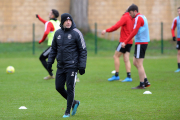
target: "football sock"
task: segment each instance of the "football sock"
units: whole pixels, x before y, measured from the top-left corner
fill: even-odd
[[[144,87],[144,82],[140,82],[140,86],[143,87]]]
[[[127,77],[130,78],[131,78],[131,73],[129,72],[127,72]]]
[[[116,77],[119,76],[119,72],[116,72],[115,75]]]
[[[178,63],[178,67],[180,70],[180,63]]]
[[[144,78],[144,82],[146,83],[148,81],[147,78]]]

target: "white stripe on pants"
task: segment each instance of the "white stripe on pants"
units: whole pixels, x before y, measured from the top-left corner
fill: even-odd
[[[51,51],[51,47],[49,47],[49,49],[44,52],[43,55],[43,56],[47,56],[50,52]]]

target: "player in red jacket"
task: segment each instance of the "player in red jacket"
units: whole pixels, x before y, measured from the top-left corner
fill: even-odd
[[[175,18],[174,19],[172,25],[171,31],[172,33],[173,41],[176,41],[175,33],[174,33],[176,26],[177,28],[177,46],[176,47],[178,51],[177,55],[178,69],[174,72],[180,72],[180,7],[178,7],[178,16]]]
[[[116,24],[111,27],[107,29],[102,31],[102,35],[103,35],[107,32],[112,32],[116,30],[121,27],[119,43],[117,47],[113,57],[114,57],[114,61],[115,67],[116,72],[115,75],[108,79],[108,81],[118,80],[120,79],[119,74],[119,69],[120,63],[119,58],[122,54],[123,55],[125,66],[126,66],[127,76],[122,82],[130,82],[132,81],[131,74],[131,64],[129,60],[130,53],[131,47],[133,43],[133,42],[132,38],[128,43],[126,47],[124,48],[121,47],[122,42],[124,42],[128,36],[129,36],[133,29],[133,19],[129,14],[128,12],[125,12],[121,18]]]
[[[55,79],[54,78],[52,71],[48,71],[47,67],[47,63],[46,59],[47,59],[51,50],[51,46],[55,31],[60,28],[60,21],[57,19],[59,15],[59,12],[57,10],[53,9],[52,9],[49,14],[49,19],[51,20],[47,21],[43,19],[38,15],[36,13],[36,16],[41,22],[45,24],[45,29],[44,34],[41,40],[39,40],[39,44],[40,44],[44,41],[45,41],[46,38],[48,38],[48,43],[47,41],[48,47],[40,56],[39,59],[46,70],[49,74],[47,77],[44,77],[45,80],[51,79]]]

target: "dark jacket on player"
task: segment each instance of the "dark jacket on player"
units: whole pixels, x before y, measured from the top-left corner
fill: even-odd
[[[86,67],[87,53],[86,46],[82,33],[77,29],[75,24],[72,18],[69,14],[65,14],[62,18],[60,26],[61,28],[59,29],[55,32],[52,44],[52,48],[48,58],[48,64],[53,64],[54,62],[55,56],[58,63],[57,64],[57,68],[61,69],[72,68],[78,69],[83,68],[85,69]],[[63,23],[64,23],[66,19],[71,19],[72,23],[72,24],[71,28],[63,28]],[[70,18],[65,18],[68,17]]]

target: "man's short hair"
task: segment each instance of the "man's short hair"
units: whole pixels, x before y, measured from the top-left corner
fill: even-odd
[[[59,12],[57,10],[53,9],[52,10],[53,15],[54,13],[55,18],[59,17]]]
[[[133,11],[135,11],[135,9],[138,13],[138,6],[134,4],[133,4],[128,8],[128,12]]]
[[[179,9],[180,9],[180,7],[176,8]]]

